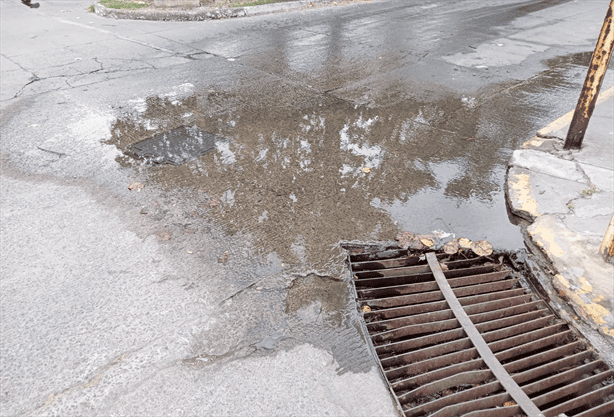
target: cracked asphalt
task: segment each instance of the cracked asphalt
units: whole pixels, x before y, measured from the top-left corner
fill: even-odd
[[[508,216],[503,189],[506,165],[513,151],[542,126],[574,106],[605,11],[603,1],[459,1],[452,4],[391,0],[207,22],[165,22],[114,20],[87,13],[88,1],[41,1],[38,9],[28,9],[16,0],[1,0],[1,149],[0,415],[396,415],[395,407],[359,331],[357,312],[349,294],[343,241],[392,240],[401,229],[430,234],[434,230],[491,241],[497,249],[516,250],[524,245],[520,230]],[[147,164],[127,156],[135,143],[182,126],[194,126],[217,137],[214,149],[179,166]],[[135,181],[145,185],[140,191],[127,189]]]

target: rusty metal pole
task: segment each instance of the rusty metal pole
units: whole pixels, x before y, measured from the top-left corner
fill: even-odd
[[[564,149],[580,149],[589,121],[594,109],[597,99],[609,62],[611,58],[614,44],[614,34],[612,26],[612,20],[614,4],[614,0],[611,0],[595,49],[593,53],[587,74],[564,145]]]

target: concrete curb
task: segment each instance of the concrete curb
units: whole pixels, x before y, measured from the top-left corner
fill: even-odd
[[[577,151],[563,151],[563,144],[573,113],[568,113],[537,132],[536,136],[514,152],[509,162],[506,184],[506,196],[511,212],[527,221],[522,227],[526,243],[534,255],[544,260],[543,264],[549,278],[544,284],[550,297],[568,302],[576,315],[572,320],[581,329],[587,326],[601,336],[603,345],[608,346],[614,362],[614,265],[605,262],[598,251],[614,210],[614,135],[612,127],[614,123],[614,86],[601,94],[584,140],[582,149]]]
[[[325,5],[337,5],[337,1],[325,0],[300,0],[294,1],[253,6],[239,7],[226,7],[222,8],[200,7],[182,10],[164,9],[159,8],[151,9],[140,9],[134,10],[112,9],[106,7],[97,2],[94,5],[94,10],[97,15],[117,19],[145,20],[160,21],[200,21],[252,16],[281,12]]]

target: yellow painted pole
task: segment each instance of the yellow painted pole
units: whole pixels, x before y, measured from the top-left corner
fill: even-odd
[[[614,43],[614,31],[612,25],[614,4],[614,0],[611,0],[609,6],[595,49],[593,53],[587,74],[564,145],[564,149],[580,149],[591,116],[593,112],[602,83],[612,54]]]
[[[602,243],[600,249],[600,253],[603,255],[606,262],[609,261],[610,257],[614,256],[614,215],[613,215],[610,222]]]

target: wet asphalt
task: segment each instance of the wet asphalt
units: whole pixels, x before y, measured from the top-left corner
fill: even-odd
[[[364,375],[363,386],[378,378],[357,326],[358,318],[348,291],[345,242],[390,241],[401,231],[429,234],[435,231],[491,242],[499,251],[523,248],[522,234],[504,204],[505,169],[512,152],[542,127],[575,105],[606,6],[597,1],[462,1],[450,3],[390,0],[352,3],[242,19],[183,23],[117,21],[86,14],[87,2],[45,2],[29,17],[40,26],[30,28],[17,18],[3,21],[2,157],[4,198],[16,206],[24,199],[32,200],[19,222],[4,224],[5,248],[22,247],[20,235],[39,248],[42,261],[21,263],[9,250],[3,276],[63,260],[68,278],[80,268],[83,257],[100,261],[89,273],[97,286],[109,286],[109,301],[121,293],[122,305],[134,305],[130,293],[147,302],[134,307],[133,329],[138,344],[105,342],[98,359],[66,359],[68,375],[65,382],[34,382],[41,397],[25,393],[30,371],[8,366],[7,375],[23,387],[3,392],[3,405],[10,413],[75,409],[92,414],[166,412],[167,400],[198,391],[196,381],[209,377],[219,402],[204,406],[186,400],[186,410],[206,414],[243,410],[227,407],[230,395],[222,382],[241,374],[263,372],[273,386],[284,372],[262,371],[272,352],[290,352],[281,361],[319,361],[319,353],[296,351],[308,345],[329,353],[337,374]],[[289,386],[280,399],[281,408],[259,408],[257,414],[324,414],[315,396],[303,411],[286,406],[295,389]],[[142,390],[156,392],[161,374],[181,388],[137,409]],[[3,314],[15,308],[14,322],[31,308],[3,298]],[[14,363],[25,361],[17,342],[2,348]],[[114,367],[126,354],[130,375],[125,381]],[[26,226],[41,216],[38,226],[50,232],[39,237]],[[120,305],[110,308],[111,322],[124,323]],[[89,383],[115,372],[105,389]],[[65,236],[88,236],[56,246],[53,240]],[[83,254],[62,250],[82,244],[90,249]],[[176,316],[168,323],[157,316],[167,309]],[[67,208],[59,223],[52,213],[57,207]],[[43,376],[58,373],[41,362]],[[127,190],[134,181],[145,185],[141,191]],[[171,286],[140,293],[141,286]],[[123,333],[109,324],[112,336],[121,339]],[[99,294],[86,293],[101,308]],[[256,402],[267,396],[255,389]],[[3,202],[3,213],[15,211]],[[28,183],[37,194],[28,196]]]
[[[156,96],[143,97],[136,115],[119,116],[108,142],[129,154],[132,146],[153,136],[183,126],[193,126],[217,137],[215,151],[178,166],[163,165],[144,169],[150,181],[168,189],[198,190],[206,196],[207,217],[222,225],[228,234],[250,233],[260,254],[276,253],[284,264],[298,272],[310,269],[323,275],[339,276],[345,254],[337,243],[352,240],[393,240],[400,230],[426,234],[437,231],[489,241],[500,250],[516,250],[523,247],[522,235],[505,207],[503,186],[507,161],[514,150],[559,111],[570,108],[581,85],[590,52],[562,52],[515,29],[540,25],[539,15],[548,16],[548,8],[565,2],[501,2],[484,5],[480,2],[463,2],[443,7],[435,2],[388,2],[284,15],[272,22],[257,22],[243,29],[259,35],[229,34],[186,43],[228,61],[211,60],[199,68],[205,75],[192,94],[177,100]],[[118,159],[126,167],[135,163],[129,158]]]

